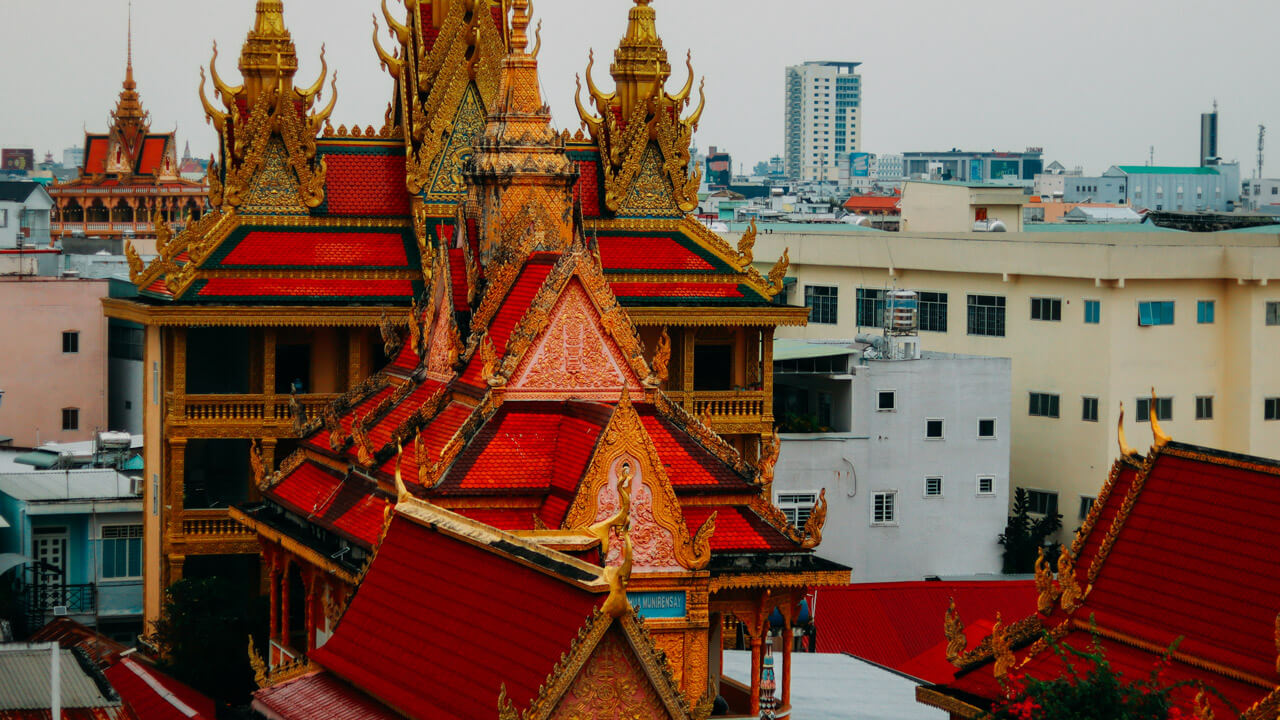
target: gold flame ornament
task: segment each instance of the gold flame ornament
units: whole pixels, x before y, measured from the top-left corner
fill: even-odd
[[[1015,660],[1007,633],[1002,621],[1001,614],[997,611],[996,621],[992,629],[991,644],[994,659],[993,668],[994,676],[998,679],[1004,678],[1013,666]]]
[[[1157,408],[1158,404],[1158,399],[1156,395],[1156,390],[1152,386],[1150,408],[1148,413],[1155,447],[1162,448],[1171,441],[1171,437],[1164,432],[1159,424]]]
[[[944,612],[944,634],[947,639],[946,654],[946,659],[953,664],[957,665],[967,646],[967,638],[964,631],[964,625],[959,616],[954,598],[951,597],[948,609]]]
[[[1057,563],[1059,589],[1062,609],[1068,613],[1073,612],[1079,606],[1083,593],[1075,573],[1075,561],[1070,551],[1065,545],[1061,545]]]
[[[1138,456],[1138,451],[1130,446],[1127,442],[1124,427],[1124,405],[1121,401],[1117,431],[1117,439],[1121,456],[1121,458]]]
[[[1045,549],[1042,545],[1038,551],[1038,557],[1035,563],[1035,584],[1038,591],[1037,609],[1039,613],[1046,615],[1051,614],[1058,596],[1056,592],[1053,577],[1053,572],[1045,556]]]

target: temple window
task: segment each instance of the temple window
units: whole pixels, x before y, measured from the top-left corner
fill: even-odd
[[[276,348],[275,393],[286,394],[292,392],[304,393],[313,392],[311,377],[312,349],[309,344],[279,344]]]
[[[184,509],[219,509],[246,500],[250,479],[249,456],[249,441],[244,439],[222,440],[191,439],[187,442],[184,487]]]
[[[733,347],[727,344],[712,344],[708,345],[697,345],[694,349],[694,391],[726,391],[732,389],[733,367]]]
[[[244,394],[250,392],[250,342],[248,329],[240,328],[191,328],[187,334],[187,383],[186,392],[190,394]]]

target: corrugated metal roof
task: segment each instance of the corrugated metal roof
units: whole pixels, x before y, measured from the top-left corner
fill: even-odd
[[[131,493],[131,479],[111,469],[83,469],[22,472],[0,474],[0,492],[15,499],[30,502],[42,502],[87,499],[120,499],[137,497]]]
[[[845,345],[814,343],[796,340],[779,339],[775,340],[773,357],[774,361],[851,355],[856,353],[856,350]]]
[[[61,702],[63,708],[100,708],[121,706],[119,700],[108,698],[70,650],[58,648],[55,644],[45,645],[9,644],[0,646],[0,677],[5,679],[0,685],[0,710],[28,710],[49,709],[51,705],[51,648],[56,648],[59,655]]]

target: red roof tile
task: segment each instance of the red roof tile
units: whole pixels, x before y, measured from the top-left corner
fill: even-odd
[[[384,519],[384,511],[391,501],[374,492],[372,487],[354,477],[344,482],[324,503],[316,512],[314,517],[321,524],[361,542],[367,547],[374,547],[382,530]]]
[[[489,337],[498,356],[505,354],[507,342],[515,327],[523,317],[554,266],[554,257],[534,257],[527,262],[491,322],[489,328]],[[478,352],[472,359],[460,379],[469,385],[478,386],[482,383],[481,376],[482,363]]]
[[[598,240],[603,268],[607,271],[630,270],[704,271],[713,271],[717,267],[670,237],[600,237]]]
[[[309,515],[318,511],[331,496],[342,482],[342,478],[320,465],[310,462],[306,462],[288,474],[266,492],[270,498],[304,515]]]
[[[254,230],[250,232],[225,254],[217,264],[224,267],[407,267],[410,263],[406,253],[405,241],[400,232],[338,231],[315,232]]]
[[[845,209],[851,212],[873,212],[879,214],[898,214],[900,210],[901,195],[887,196],[875,196],[853,195],[845,202]]]
[[[310,654],[312,660],[410,718],[467,720],[494,715],[502,684],[517,707],[526,707],[601,598],[501,556],[398,517],[394,519],[374,561],[331,640]],[[449,588],[448,592],[434,592],[430,588]]]
[[[106,137],[88,138],[88,148],[86,155],[85,172],[88,174],[100,174],[105,173],[106,160],[108,141]]]
[[[271,713],[270,717],[277,717],[286,720],[397,720],[400,716],[361,692],[326,672],[316,672],[256,691],[254,695],[254,708],[260,711],[264,709]]]
[[[454,310],[458,312],[467,312],[470,308],[467,298],[468,292],[464,248],[449,248],[451,290]]]
[[[392,408],[370,431],[370,440],[375,448],[381,448],[389,442],[396,429],[445,386],[441,383],[428,379]]]
[[[1022,617],[1035,610],[1037,594],[1033,581],[996,581],[965,582],[914,582],[854,584],[838,587],[825,587],[815,590],[812,601],[818,628],[818,652],[847,653],[902,672],[924,672],[929,674],[915,676],[933,683],[949,681],[955,668],[946,661],[944,652],[937,652],[933,666],[921,666],[915,658],[938,649],[938,644],[946,642],[942,620],[951,598],[955,599],[958,613],[966,624],[973,625],[984,620],[993,621],[998,611],[1006,618]]]
[[[137,174],[146,175],[154,175],[159,174],[163,160],[168,136],[153,136],[145,139],[140,160],[138,164]]]
[[[325,207],[329,215],[376,216],[408,216],[410,212],[410,200],[405,183],[405,157],[401,154],[329,153],[322,154],[326,167],[326,194]]]
[[[213,701],[189,687],[127,656],[104,670],[107,679],[138,720],[216,720],[216,710]]]
[[[735,471],[696,442],[691,436],[675,427],[670,421],[658,414],[652,405],[636,404],[645,428],[656,448],[673,487],[680,488],[697,488],[749,489],[750,483]]]
[[[711,550],[724,552],[739,551],[797,551],[800,547],[746,506],[710,506],[700,505],[683,507],[683,513],[690,535],[695,534],[713,512],[717,513],[715,528],[710,540]]]
[[[236,278],[211,278],[196,294],[201,299],[281,299],[285,298],[304,299],[334,298],[351,299],[384,299],[389,298],[406,299],[412,296],[414,292],[412,281],[406,280],[286,278],[276,279]]]
[[[746,298],[738,283],[655,282],[611,281],[610,286],[617,297],[673,298],[694,299],[698,298],[731,299],[737,300]]]

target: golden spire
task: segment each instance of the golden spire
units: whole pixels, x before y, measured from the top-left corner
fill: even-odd
[[[132,36],[131,3],[128,12],[126,76],[122,84],[122,88],[116,108],[112,114],[112,124],[120,131],[121,137],[131,148],[136,148],[137,135],[146,132],[149,118],[142,106],[139,95],[136,90],[137,86],[134,76],[132,64]]]
[[[627,31],[615,53],[615,60],[611,67],[611,74],[617,86],[617,94],[624,109],[622,117],[630,117],[630,111],[640,103],[646,101],[664,87],[671,70],[666,51],[657,32],[655,11],[650,5],[650,0],[635,0],[635,6],[629,11]]]
[[[248,34],[241,53],[239,68],[244,79],[250,106],[261,93],[275,91],[284,92],[292,88],[292,80],[298,68],[296,49],[283,20],[283,0],[258,0],[254,28]]]

